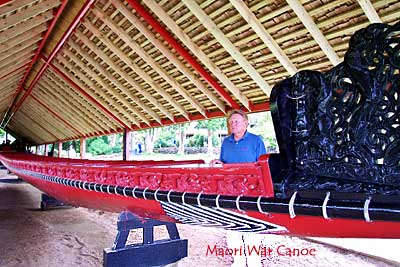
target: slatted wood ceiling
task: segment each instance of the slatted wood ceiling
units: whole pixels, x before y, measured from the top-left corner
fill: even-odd
[[[144,0],[140,1],[98,0],[24,0],[0,1],[0,109],[1,127],[17,137],[24,138],[33,144],[43,144],[132,130],[137,130],[196,120],[223,116],[230,108],[241,108],[250,112],[256,112],[269,109],[269,94],[274,84],[303,69],[326,71],[342,61],[350,36],[357,30],[375,22],[394,24],[400,17],[400,2],[396,0],[309,0],[268,1],[264,0]]]

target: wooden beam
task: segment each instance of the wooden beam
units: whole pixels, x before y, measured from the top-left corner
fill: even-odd
[[[84,159],[86,156],[86,138],[80,138],[80,159]]]
[[[365,14],[368,18],[371,23],[382,23],[382,21],[379,16],[372,4],[369,0],[357,0],[357,1],[363,10]]]
[[[18,102],[15,103],[15,107],[13,110],[14,102],[4,117],[2,121],[1,126],[4,128],[12,118],[19,109],[27,97],[31,92],[38,81],[42,75],[51,63],[51,62],[67,40],[80,22],[80,21],[86,14],[90,8],[93,4],[95,0],[87,0],[69,27],[50,54],[49,57],[45,63],[40,69],[34,78],[25,94],[20,98]],[[53,29],[53,22],[50,28]],[[39,56],[38,52],[34,57]],[[46,33],[47,37],[50,33]],[[61,15],[59,12],[56,14]],[[58,5],[58,0],[57,3]]]
[[[182,73],[195,85],[198,90],[199,90],[209,99],[222,111],[225,112],[225,105],[220,99],[215,96],[213,92],[208,89],[193,73],[190,69],[183,64],[179,58],[175,55],[158,39],[156,37],[136,16],[121,3],[115,1],[113,3],[124,16],[145,36],[153,45],[157,47],[168,60]]]
[[[80,73],[79,78],[79,83],[77,78],[76,80],[81,88],[85,88],[88,87],[81,83],[83,81],[93,89],[101,98],[97,96],[90,90],[92,96],[94,99],[98,100],[101,105],[108,110],[114,110],[128,118],[132,122],[128,122],[126,118],[122,118],[120,115],[116,116],[116,117],[124,122],[124,124],[128,125],[132,123],[139,125],[139,121],[126,110],[124,109],[116,109],[121,106],[118,101],[111,97],[107,96],[106,92],[104,92],[104,89],[110,90],[110,87],[102,80],[100,78],[96,72],[86,64],[79,59],[75,54],[68,50],[64,50],[63,54],[68,56],[74,62],[75,66],[74,66],[69,62],[67,62],[60,60],[66,66],[70,66],[70,68],[76,72],[80,69],[85,71],[90,77],[89,79],[84,73]],[[70,46],[76,48],[79,54],[86,58],[88,63],[93,65],[95,67],[100,67],[99,71],[103,72],[101,66],[77,45],[71,43]],[[143,115],[133,106],[129,103],[128,107],[131,109],[132,113],[138,115],[138,116]],[[70,79],[75,79],[75,77],[71,75]],[[122,98],[118,98],[118,100],[122,101]],[[112,103],[114,107],[110,107]],[[95,82],[99,84],[100,85],[96,85]],[[124,103],[126,106],[126,99]],[[80,68],[76,68],[77,65]],[[109,104],[106,102],[109,101]],[[85,90],[88,92],[89,90]]]
[[[23,22],[17,25],[11,29],[0,32],[0,49],[5,49],[13,47],[24,41],[39,37],[41,39],[43,38],[42,33],[46,31],[48,26],[46,25],[47,21],[52,18],[52,12],[49,11],[48,18],[44,15],[40,15],[34,18],[28,22]]]
[[[58,157],[61,158],[62,156],[62,146],[63,142],[61,141],[59,142],[58,143]]]
[[[130,140],[131,132],[125,129],[124,128],[123,135],[122,154],[123,160],[129,160]]]
[[[117,73],[122,77],[141,94],[147,98],[154,105],[169,118],[173,118],[173,116],[170,112],[160,105],[156,99],[151,95],[141,88],[139,84],[135,80],[125,73],[125,72],[121,67],[108,57],[106,53],[96,48],[97,46],[92,43],[88,44],[89,43],[85,41],[91,41],[85,36],[79,33],[78,37],[83,40],[85,44],[105,62],[106,62],[111,69]],[[161,121],[160,117],[151,109],[138,97],[133,94],[130,89],[126,87],[123,83],[116,79],[105,69],[104,70],[103,74],[109,80],[117,86],[119,90],[133,100],[134,103],[139,106],[154,119],[159,122]],[[125,54],[121,53],[123,52],[118,53],[120,49],[107,39],[97,35],[98,33],[94,26],[89,28],[92,31],[93,35],[100,39],[109,49],[119,56],[119,58],[131,67],[135,68],[130,62],[131,60],[125,58]],[[142,115],[138,114],[141,119],[148,124],[149,120]],[[144,74],[143,79],[149,75]],[[86,22],[85,26],[89,26]],[[132,105],[128,102],[130,106]]]
[[[264,26],[247,6],[244,2],[235,0],[230,0],[231,4],[232,4],[251,27],[254,31],[267,46],[272,53],[278,60],[288,72],[291,76],[298,72],[298,70],[290,60],[283,50],[281,49],[279,45],[274,39],[266,30]]]
[[[74,131],[75,131],[76,134],[81,136],[84,134],[82,133],[72,125],[61,117],[61,116],[54,111],[47,105],[35,96],[34,95],[30,95],[30,96],[33,99],[42,106],[51,114],[56,117],[59,121],[63,123],[68,127]]]
[[[40,88],[44,94],[50,94],[51,99],[59,99],[62,103],[61,109],[65,103],[69,103],[65,106],[66,112],[69,107],[73,111],[68,113],[71,117],[70,121],[75,123],[77,119],[78,121],[77,126],[84,124],[79,128],[87,130],[84,132],[91,131],[102,131],[104,132],[110,129],[110,122],[106,116],[102,116],[102,113],[98,111],[95,107],[89,104],[90,102],[81,94],[70,86],[66,85],[60,78],[60,77],[51,71],[50,71],[43,78],[43,82],[46,82],[46,86]],[[79,117],[75,110],[80,110]],[[54,102],[57,103],[58,101]]]
[[[126,44],[129,47],[150,66],[159,75],[175,90],[187,101],[199,112],[206,118],[206,112],[204,108],[200,103],[190,96],[182,86],[165,71],[161,67],[157,62],[146,53],[143,48],[132,40],[126,32],[120,30],[120,27],[113,22],[112,20],[105,16],[100,12],[96,9],[93,9],[93,13],[97,16],[114,32],[119,32],[119,36]],[[189,116],[186,112],[173,98],[168,96],[167,94],[163,94],[164,97],[171,100],[171,104],[179,111],[184,114],[185,118]]]
[[[97,119],[86,112],[83,108],[71,103],[75,102],[75,99],[65,92],[58,89],[58,85],[53,82],[53,79],[49,79],[48,77],[43,77],[41,82],[35,90],[35,97],[39,99],[46,99],[46,104],[50,106],[49,108],[57,112],[60,116],[71,124],[69,127],[74,126],[72,129],[77,128],[75,129],[81,137],[85,133],[78,130],[78,128],[83,130],[84,128],[85,132],[92,131],[98,131],[100,126],[104,131],[108,129],[102,121]],[[79,114],[76,113],[76,110],[80,110]]]
[[[51,0],[47,1],[42,1],[38,3],[38,4],[25,9],[21,9],[21,11],[10,15],[1,20],[0,21],[0,31],[1,31],[8,28],[18,24],[21,21],[27,20],[40,14],[47,10],[50,10],[56,7],[60,4],[58,0]]]
[[[119,59],[125,63],[129,67],[151,87],[159,94],[174,106],[180,113],[186,117],[188,117],[188,115],[181,105],[180,105],[155,82],[149,75],[130,59],[128,55],[123,51],[119,47],[106,37],[92,24],[88,22],[85,22],[84,25],[104,44],[119,57]],[[137,81],[130,76],[126,74],[124,70],[117,64],[112,61],[108,60],[104,60],[111,66],[113,70],[123,77],[138,93],[142,95],[150,102],[169,118],[173,120],[174,117],[172,113],[161,104],[160,104],[158,100],[144,89],[142,87]],[[126,88],[124,92],[127,96],[132,98],[138,105],[141,104],[143,109],[151,116],[157,120],[155,121],[161,122],[161,120],[157,114],[156,114],[144,104],[143,104],[141,100],[133,94],[130,90]],[[117,32],[119,35],[124,33]],[[137,100],[133,99],[136,98]]]
[[[54,64],[50,63],[49,66],[65,80],[72,87],[78,90],[80,93],[97,107],[104,112],[104,115],[106,115],[111,118],[115,122],[123,128],[125,128],[129,129],[130,127],[117,116],[107,108],[106,109],[106,105],[105,101],[97,100],[96,96],[92,95],[92,93],[89,93],[82,89],[79,81],[75,82],[76,78],[72,76],[68,76],[63,72],[61,70],[58,66],[61,66],[58,64]]]
[[[65,135],[71,136],[76,136],[76,133],[65,125],[64,123],[55,119],[53,114],[46,112],[45,108],[41,105],[37,105],[37,102],[33,101],[32,95],[29,95],[26,104],[21,109],[24,113],[29,115],[31,120],[34,120],[37,124],[41,126],[41,129],[44,129],[57,138],[51,140],[58,140],[66,137]],[[29,125],[30,122],[25,122]],[[21,117],[16,117],[19,119]]]
[[[256,70],[247,60],[241,53],[239,49],[234,46],[234,45],[208,16],[198,4],[193,0],[182,0],[183,2],[207,29],[220,43],[227,51],[236,61],[247,74],[252,78],[263,92],[268,96],[269,96],[272,88]]]
[[[201,49],[196,43],[192,41],[190,37],[181,29],[175,21],[171,19],[168,15],[155,1],[151,0],[145,0],[143,1],[160,19],[182,42],[187,47],[193,52],[196,56],[221,82],[240,102],[243,106],[250,110],[250,101],[240,90],[223,72]]]
[[[312,18],[307,11],[298,0],[286,0],[289,5],[299,18],[303,24],[308,30],[324,52],[330,61],[334,66],[338,65],[341,61],[333,48],[315,23]]]
[[[199,63],[195,57],[188,53],[185,47],[184,47],[170,34],[168,30],[151,15],[141,4],[139,0],[126,0],[144,20],[169,44],[186,62],[190,64],[194,69],[209,85],[213,87],[217,94],[229,104],[233,108],[239,108],[238,104],[226,91]],[[218,106],[214,101],[218,99],[214,96],[206,93],[205,95]],[[195,83],[197,87],[199,86]],[[221,110],[224,111],[225,108]]]

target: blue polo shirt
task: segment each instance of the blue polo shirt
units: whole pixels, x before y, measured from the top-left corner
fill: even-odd
[[[247,130],[243,137],[239,140],[235,142],[233,134],[225,138],[223,142],[221,147],[220,160],[224,163],[254,162],[256,162],[259,156],[266,154],[266,151],[264,143],[260,136],[250,133]]]

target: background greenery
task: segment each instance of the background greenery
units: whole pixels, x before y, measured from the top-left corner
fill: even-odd
[[[227,135],[227,123],[226,118],[216,118],[216,119],[197,121],[156,128],[147,129],[129,133],[129,152],[134,155],[149,155],[154,153],[177,154],[191,154],[202,153],[210,156],[219,155],[219,149],[223,140]],[[278,150],[270,112],[261,112],[257,113],[249,114],[249,131],[262,137],[267,148],[267,152],[274,152]],[[113,135],[102,136],[86,139],[86,149],[87,157],[96,156],[121,154],[123,142],[123,134],[111,134]],[[80,140],[73,140],[62,143],[63,152],[67,153],[66,157],[76,157],[80,152]],[[0,129],[0,137],[4,138],[5,132]],[[54,149],[58,155],[58,145],[54,145]],[[48,146],[47,151],[52,151],[53,145]]]

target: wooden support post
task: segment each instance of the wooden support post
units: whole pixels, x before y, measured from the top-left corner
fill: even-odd
[[[130,159],[129,154],[130,154],[131,138],[131,132],[129,130],[125,129],[124,130],[123,135],[122,154],[123,160],[128,160]]]
[[[62,152],[62,142],[59,142],[58,145],[58,157],[61,157],[62,155],[61,156]]]
[[[86,140],[85,138],[81,138],[80,141],[80,158],[83,159],[85,158],[86,150]]]

